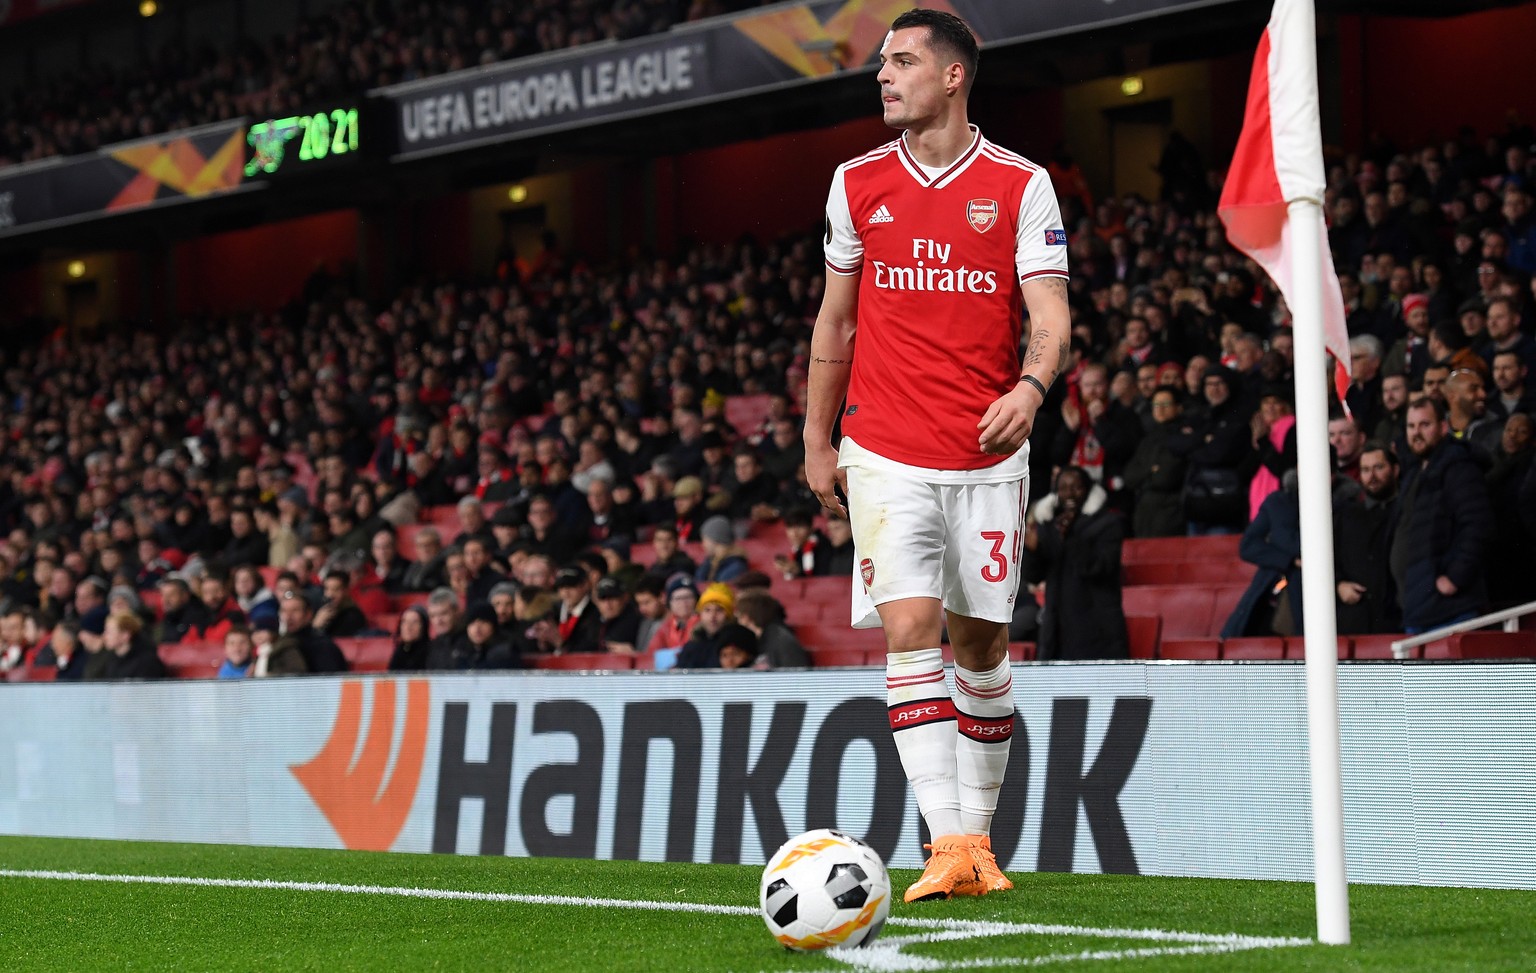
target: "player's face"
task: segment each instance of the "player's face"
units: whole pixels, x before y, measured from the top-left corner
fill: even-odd
[[[877,76],[881,91],[883,119],[888,126],[899,129],[911,128],[939,114],[944,100],[946,66],[928,42],[927,28],[914,27],[889,32],[880,54],[882,66]]]

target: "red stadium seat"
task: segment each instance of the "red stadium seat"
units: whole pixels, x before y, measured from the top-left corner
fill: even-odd
[[[868,650],[860,648],[828,648],[826,649],[809,649],[808,653],[811,659],[812,666],[816,668],[862,666],[874,664],[883,664],[883,649],[877,662],[872,664]]]
[[[1287,638],[1276,637],[1252,637],[1232,638],[1221,641],[1221,657],[1226,660],[1251,660],[1256,661],[1279,660],[1287,657],[1288,645]]]
[[[1183,565],[1179,562],[1146,561],[1123,563],[1122,578],[1124,585],[1174,584],[1179,582],[1179,569]]]
[[[1161,618],[1155,614],[1148,615],[1125,615],[1130,654],[1131,659],[1153,659],[1157,657],[1157,650],[1161,632]]]
[[[1167,660],[1202,661],[1214,661],[1220,659],[1221,640],[1216,638],[1164,638],[1160,644],[1159,652],[1160,658]]]
[[[1191,585],[1145,585],[1123,588],[1123,609],[1127,615],[1159,615],[1162,619],[1162,638],[1204,637],[1212,634],[1212,590],[1209,586]]]
[[[648,652],[638,653],[633,657],[633,668],[637,670],[654,671],[656,667],[656,660],[654,652],[646,651]]]
[[[629,670],[634,668],[635,656],[612,653],[570,653],[560,655],[544,656],[536,659],[536,667],[541,669],[583,671],[616,670]]]
[[[158,651],[162,662],[169,668],[205,666],[211,664],[216,669],[222,662],[224,656],[222,643],[192,641],[160,646]]]
[[[1008,659],[1013,662],[1033,661],[1036,657],[1036,642],[1008,642],[1007,653]]]
[[[808,577],[801,581],[802,588],[801,595],[802,600],[851,604],[851,594],[852,578],[837,576]]]
[[[264,566],[258,566],[257,570],[261,577],[265,586],[270,589],[275,583],[277,577],[281,570],[280,568],[268,565]]]
[[[1536,658],[1536,632],[1472,631],[1451,638],[1451,650],[1453,657],[1470,659],[1481,658],[1506,658],[1519,659]]]
[[[402,613],[410,607],[419,606],[425,607],[430,594],[429,592],[409,592],[391,595],[391,605],[394,612]]]
[[[878,651],[883,655],[886,646],[883,629],[854,629],[845,624],[813,624],[798,625],[795,631],[803,645],[808,648],[831,649],[857,649],[861,651]]]
[[[1154,561],[1177,562],[1208,559],[1238,561],[1238,549],[1241,539],[1239,535],[1212,535],[1192,537],[1131,538],[1124,541],[1122,551],[1122,562],[1126,564]]]
[[[1246,586],[1251,580],[1257,569],[1255,565],[1236,559],[1230,561],[1215,559],[1180,561],[1176,566],[1177,584],[1201,584],[1231,586],[1241,585]]]
[[[361,637],[359,638],[340,638],[335,640],[354,671],[382,671],[386,669],[394,648],[393,638],[387,637]]]
[[[57,668],[53,666],[38,666],[34,665],[26,669],[26,681],[31,682],[52,682],[56,680],[57,672]]]
[[[1395,640],[1406,638],[1404,634],[1370,634],[1352,636],[1351,658],[1357,660],[1389,660],[1394,658],[1391,649],[1391,643]]]
[[[1210,626],[1206,634],[1213,636],[1219,635],[1248,588],[1248,583],[1217,585],[1212,587],[1213,601]]]

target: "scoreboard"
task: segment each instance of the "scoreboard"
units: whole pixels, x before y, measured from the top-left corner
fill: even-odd
[[[360,162],[372,139],[358,100],[319,107],[290,116],[253,121],[247,131],[244,175],[247,180],[278,178],[336,169]]]

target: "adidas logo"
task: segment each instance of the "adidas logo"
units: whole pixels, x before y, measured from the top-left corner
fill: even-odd
[[[894,218],[886,206],[882,204],[868,220],[868,224],[893,223]]]

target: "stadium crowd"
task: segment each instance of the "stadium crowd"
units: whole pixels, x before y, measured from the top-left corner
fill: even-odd
[[[467,0],[423,2],[353,0],[306,18],[285,34],[266,38],[241,37],[222,48],[171,43],[141,63],[123,68],[99,64],[39,78],[0,97],[0,166],[93,151],[101,146],[244,116],[278,117],[336,96],[350,96],[369,89],[605,40],[625,40],[667,30],[674,25],[762,5],[762,0]]]
[[[762,244],[749,240],[599,268],[550,244],[493,280],[411,285],[379,305],[319,276],[284,313],[185,322],[173,335],[121,329],[87,340],[57,333],[0,361],[7,435],[0,446],[0,668],[57,664],[60,678],[163,675],[157,646],[222,643],[225,675],[339,671],[349,665],[336,639],[392,634],[391,668],[478,669],[524,666],[560,653],[676,651],[679,666],[803,666],[809,658],[773,589],[801,576],[851,577],[852,545],[846,521],[824,518],[804,484],[800,424],[808,344],[824,274],[815,235]],[[1330,234],[1347,306],[1355,380],[1328,430],[1337,472],[1340,632],[1417,630],[1535,595],[1531,329],[1536,246],[1528,130],[1479,143],[1467,133],[1443,145],[1341,158],[1329,169]],[[1214,212],[1215,179],[1179,177],[1177,141],[1166,158],[1164,198],[1094,201],[1060,158],[1053,165],[1071,235],[1073,362],[1037,417],[1032,456],[1034,495],[1049,494],[1055,470],[1076,467],[1071,490],[1043,497],[1032,520],[1064,535],[1093,516],[1121,517],[1137,537],[1244,531],[1243,554],[1261,568],[1227,630],[1236,635],[1288,623],[1278,580],[1300,581],[1289,314],[1269,282],[1227,244]],[[1034,599],[1023,598],[1016,638],[1032,636]]]

